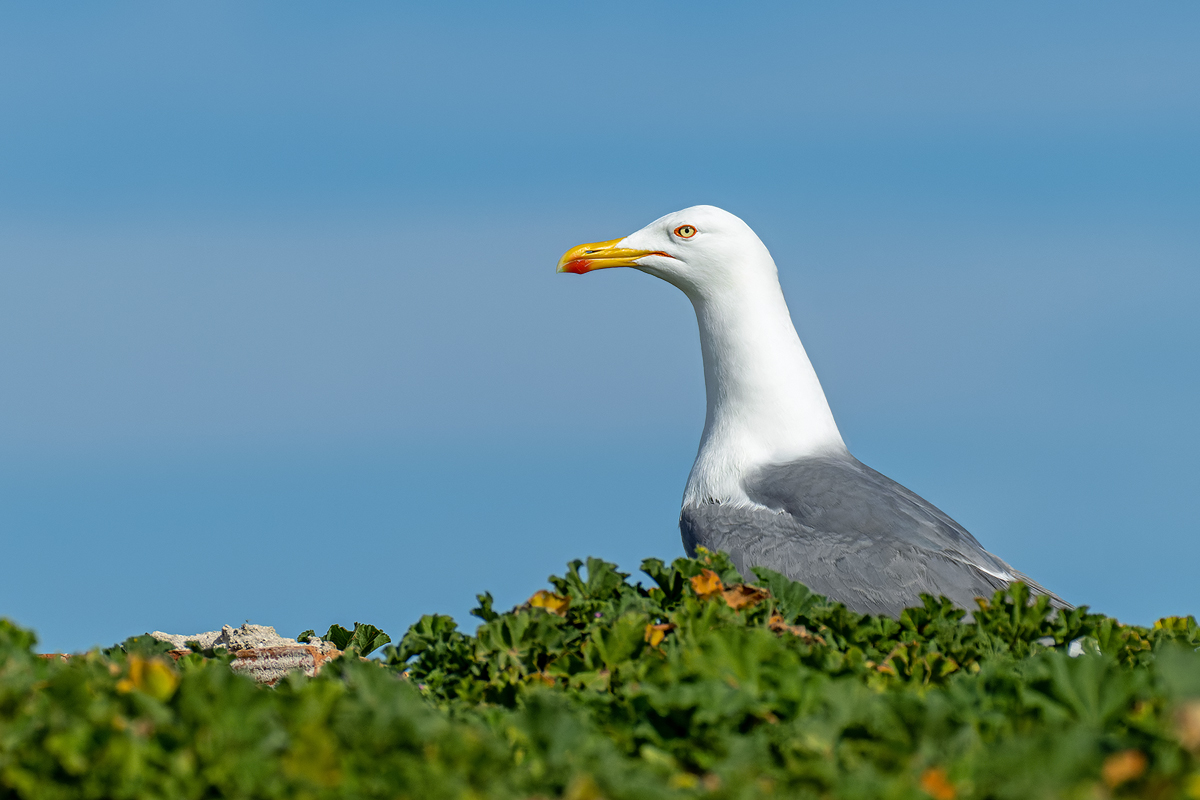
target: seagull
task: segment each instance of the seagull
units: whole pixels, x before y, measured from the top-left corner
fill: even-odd
[[[904,608],[921,605],[921,593],[943,596],[964,609],[1017,581],[1025,583],[1035,595],[1047,595],[1055,609],[1073,607],[982,547],[969,532],[925,499],[855,459],[846,447],[813,366],[797,334],[779,282],[777,268],[766,246],[742,219],[717,207],[700,205],[669,214],[622,239],[578,245],[561,256],[557,272],[582,274],[605,268],[631,267],[676,285],[690,299],[698,320],[706,390],[706,417],[698,452],[686,485],[679,523],[685,550],[694,557],[697,547],[726,552],[744,577],[756,566],[776,571],[857,612],[897,617]]]

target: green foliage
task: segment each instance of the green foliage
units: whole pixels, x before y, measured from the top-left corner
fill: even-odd
[[[372,625],[355,622],[353,631],[336,624],[332,625],[322,639],[331,643],[339,650],[352,651],[358,655],[365,656],[391,641],[390,636]],[[316,638],[314,630],[310,629],[304,631],[296,637],[299,642],[306,643]]]
[[[335,624],[330,627],[324,639],[333,643],[338,649],[355,653],[361,656],[365,656],[380,647],[390,642],[390,637],[381,630],[372,625],[355,622],[352,631]]]
[[[372,626],[332,627],[326,638],[349,652],[311,680],[295,674],[271,690],[229,671],[224,660],[193,652],[174,663],[141,637],[62,662],[34,656],[32,634],[0,619],[0,797],[171,797],[650,798],[673,797],[1001,798],[1200,797],[1200,631],[1193,617],[1163,619],[1152,628],[1128,627],[1084,609],[1055,613],[1020,584],[983,602],[970,615],[932,596],[895,619],[859,615],[775,573],[759,569],[753,586],[745,586],[724,555],[703,553],[700,558],[644,562],[645,587],[602,560],[575,561],[525,604],[501,614],[488,594],[480,595],[473,636],[444,616],[424,616],[376,662],[358,658],[389,639]]]
[[[173,649],[172,645],[147,634],[128,638],[120,644],[103,651],[104,655],[116,660],[124,660],[124,656],[129,655],[148,657],[158,655],[164,655]]]

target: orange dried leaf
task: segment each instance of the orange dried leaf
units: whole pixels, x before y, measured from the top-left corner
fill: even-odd
[[[743,584],[737,584],[725,590],[722,595],[726,603],[735,610],[753,606],[770,596],[768,591],[759,587],[750,586]]]
[[[665,623],[663,624],[647,624],[644,633],[644,641],[648,642],[652,647],[656,647],[664,640],[665,636],[669,631],[673,630],[676,626],[671,623]]]
[[[954,800],[956,796],[956,790],[953,784],[949,781],[946,771],[938,766],[924,771],[920,778],[920,788],[936,800]]]
[[[798,637],[807,643],[813,643],[826,644],[825,639],[819,635],[810,633],[803,625],[795,626],[787,624],[783,616],[777,611],[773,613],[768,622],[768,626],[771,631],[778,634],[789,633]]]
[[[1148,759],[1141,751],[1130,749],[1111,754],[1106,758],[1101,771],[1101,776],[1109,788],[1114,788],[1122,784],[1140,777],[1146,770],[1148,763]]]
[[[538,608],[542,608],[549,612],[564,618],[570,603],[569,598],[558,595],[546,590],[540,590],[532,596],[528,602],[531,607]]]
[[[724,591],[724,586],[717,573],[709,569],[703,569],[701,574],[690,578],[690,582],[694,591],[702,599],[708,599]]]

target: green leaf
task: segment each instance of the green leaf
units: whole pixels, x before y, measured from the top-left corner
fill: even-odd
[[[332,624],[325,635],[322,638],[326,641],[330,642],[339,650],[346,650],[349,646],[353,638],[353,632],[337,624]]]
[[[26,652],[31,652],[37,641],[37,637],[34,632],[20,627],[7,618],[0,617],[0,650],[7,649]]]
[[[381,630],[372,625],[355,622],[355,626],[349,647],[362,656],[366,656],[378,648],[391,642],[391,638]]]
[[[391,642],[391,638],[381,630],[372,625],[355,622],[353,631],[349,630],[339,625],[331,625],[323,640],[333,643],[340,650],[353,652],[364,657],[379,647]]]
[[[814,593],[801,583],[793,581],[780,573],[765,568],[755,567],[753,571],[758,579],[754,582],[768,589],[776,600],[777,608],[790,621],[808,615],[815,609],[829,603],[825,597]]]
[[[486,622],[496,619],[499,615],[493,608],[493,598],[490,592],[475,595],[479,603],[478,607],[472,609],[469,613],[474,616]]]
[[[118,649],[129,655],[136,655],[145,657],[166,654],[175,648],[172,644],[158,639],[147,634],[128,638],[114,648],[110,648],[107,652]]]

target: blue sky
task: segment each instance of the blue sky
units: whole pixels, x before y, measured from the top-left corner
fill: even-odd
[[[5,557],[0,613],[39,631],[44,650],[77,650],[155,628],[186,633],[249,620],[295,632],[361,619],[398,635],[422,613],[450,612],[465,622],[476,591],[491,590],[502,605],[521,602],[569,559],[601,555],[634,572],[641,558],[681,554],[675,516],[704,416],[696,325],[684,296],[632,270],[556,277],[553,263],[572,244],[625,235],[664,213],[699,202],[720,205],[745,218],[774,252],[795,320],[853,452],[941,506],[998,554],[1071,600],[1135,623],[1197,611],[1200,361],[1200,8],[1181,2],[1139,8],[1115,3],[850,5],[566,4],[405,6],[217,3],[4,4],[0,13],[0,536]]]

